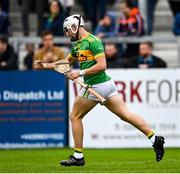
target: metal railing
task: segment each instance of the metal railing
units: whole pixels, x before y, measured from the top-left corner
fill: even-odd
[[[134,37],[115,37],[103,39],[101,40],[105,43],[109,43],[109,42],[118,44],[119,43],[138,43],[146,41],[149,41],[153,43],[176,43],[177,45],[178,58],[177,59],[177,67],[180,67],[180,36],[178,37],[170,35],[165,35],[167,36],[152,36]],[[30,43],[39,44],[41,43],[41,39],[38,37],[12,37],[11,39],[10,37],[10,42],[14,47],[17,52],[19,52],[21,43],[22,44],[25,44]],[[59,38],[55,38],[55,43],[60,44],[66,44],[64,45],[70,44],[70,40],[64,37],[57,37]]]

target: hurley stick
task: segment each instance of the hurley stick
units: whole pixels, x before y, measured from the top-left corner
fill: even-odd
[[[106,100],[101,95],[91,88],[86,84],[79,78],[73,80],[74,82],[79,84],[81,86],[87,89],[90,93],[98,98],[98,100],[102,105],[105,104]],[[60,61],[56,64],[55,65],[54,70],[65,75],[72,70],[70,69],[69,65],[69,61],[67,60],[62,60]]]

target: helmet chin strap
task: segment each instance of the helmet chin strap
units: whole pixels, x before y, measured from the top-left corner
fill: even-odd
[[[77,37],[72,37],[69,39],[73,42],[77,41],[76,38]]]

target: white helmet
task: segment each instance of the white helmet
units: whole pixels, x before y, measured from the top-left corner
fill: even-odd
[[[66,31],[70,29],[73,33],[77,33],[79,28],[80,27],[84,27],[84,21],[81,15],[77,14],[73,14],[75,15],[72,15],[68,17],[64,20],[63,26],[63,30]],[[75,26],[76,30],[74,30],[73,31],[72,26]]]

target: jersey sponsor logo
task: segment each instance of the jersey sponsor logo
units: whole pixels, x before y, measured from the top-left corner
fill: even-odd
[[[94,56],[92,54],[90,50],[80,50],[76,52],[76,57],[77,55],[78,59],[79,62],[83,62],[89,60],[90,61],[94,60]]]
[[[82,55],[81,54],[78,58],[78,61],[81,62],[88,60],[87,59],[87,57]]]

